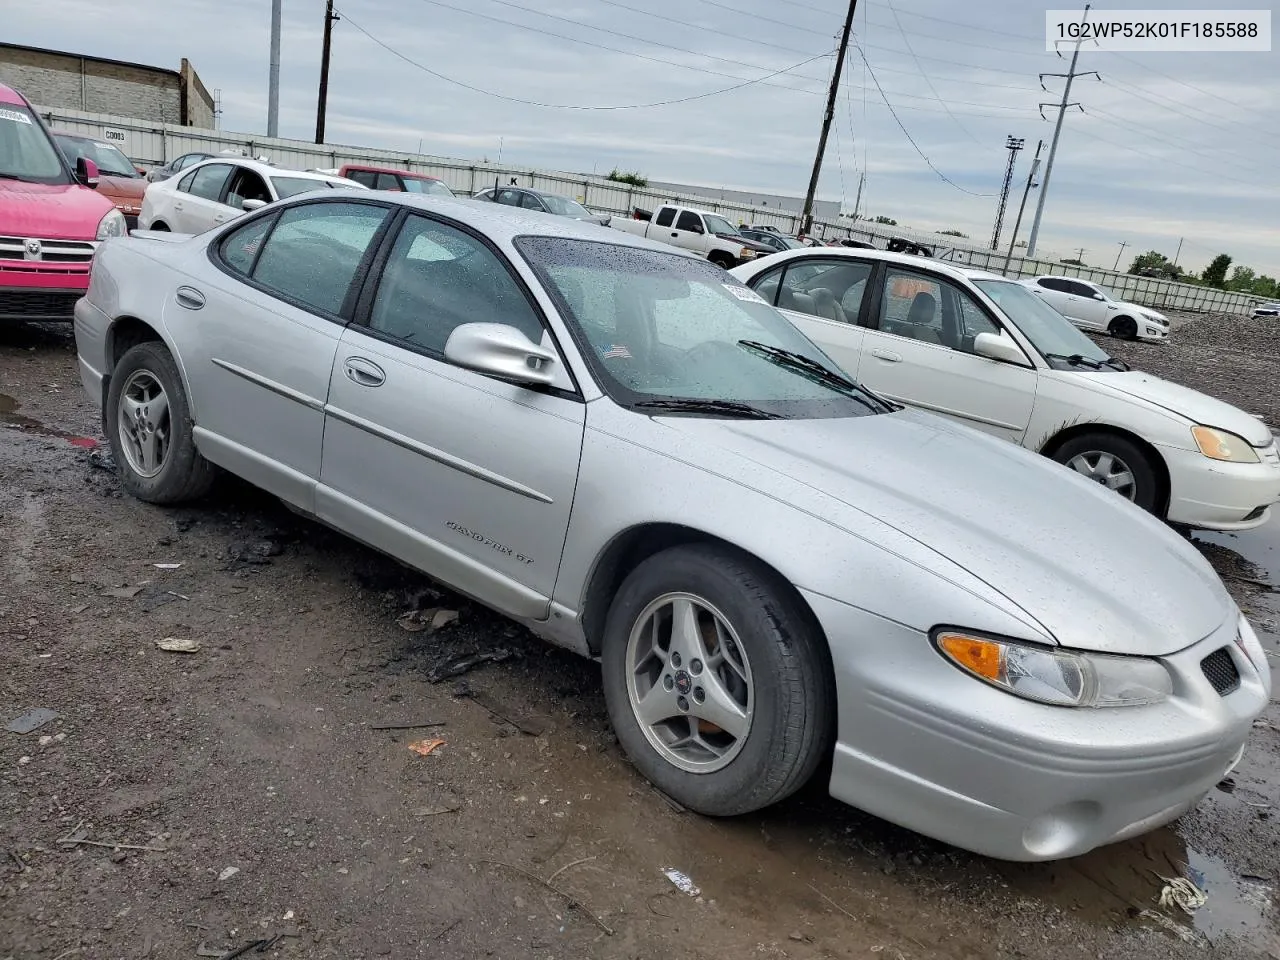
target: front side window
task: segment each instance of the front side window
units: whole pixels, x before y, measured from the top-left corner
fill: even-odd
[[[237,209],[243,209],[244,200],[258,200],[264,203],[270,203],[272,198],[263,179],[255,172],[247,168],[238,168],[232,178],[225,203]]]
[[[297,177],[272,176],[271,180],[279,198],[283,199],[318,190],[333,188],[334,184],[326,180]]]
[[[399,179],[396,175],[387,173],[381,173],[377,175],[376,184],[376,189],[387,191],[402,192],[401,184]]]
[[[1113,359],[1062,315],[1020,284],[1008,280],[976,279],[973,284],[990,298],[1002,312],[1056,369],[1080,369],[1082,364],[1069,362],[1075,357],[1083,358],[1085,368],[1110,364]]]
[[[221,197],[223,188],[232,170],[231,164],[211,163],[200,167],[194,171],[188,190],[191,195],[214,201],[219,201]]]
[[[677,224],[676,229],[691,232],[702,233],[704,229],[701,217],[697,214],[686,210],[680,212]]]
[[[860,388],[837,385],[821,374],[822,368],[839,374],[838,367],[784,317],[755,294],[706,261],[603,242],[534,236],[517,238],[516,245],[551,293],[602,389],[618,403],[645,413],[654,402],[688,415],[717,416],[715,403],[739,405],[769,417],[802,418],[847,417],[888,410]]]
[[[498,255],[478,239],[454,227],[417,215],[407,217],[394,243],[378,286],[369,319],[370,328],[441,357],[450,335],[461,324],[479,322],[513,325],[535,343],[542,339],[542,326],[539,316]]]
[[[540,212],[544,212],[543,206],[538,197],[528,193],[522,193],[520,199],[520,205],[524,208]]]
[[[497,202],[504,205],[518,206],[520,202],[521,191],[507,189],[497,192]]]
[[[326,314],[338,316],[352,282],[370,244],[388,213],[384,208],[367,204],[343,202],[298,204],[283,210],[264,244],[252,271],[252,280],[285,299]]]
[[[373,188],[378,175],[371,171],[355,170],[357,171],[350,171],[346,174],[346,178],[361,184],[366,187]]]
[[[4,179],[47,184],[65,184],[70,180],[54,145],[38,121],[25,106],[7,104],[0,107],[0,178]]]

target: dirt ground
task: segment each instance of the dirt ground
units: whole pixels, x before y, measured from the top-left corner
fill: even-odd
[[[263,956],[286,958],[885,958],[1280,958],[1280,835],[1280,706],[1259,723],[1239,769],[1179,824],[1071,861],[1038,865],[998,863],[930,841],[830,801],[820,782],[774,810],[721,822],[683,812],[646,785],[622,756],[608,725],[595,664],[543,646],[516,628],[352,542],[293,516],[269,498],[229,481],[205,504],[166,511],[129,499],[103,463],[97,412],[81,395],[68,328],[0,326],[0,725],[37,706],[59,715],[28,734],[0,731],[0,960],[218,957],[264,940]],[[1279,424],[1280,353],[1258,323],[1211,318],[1180,326],[1166,346],[1102,342],[1136,366],[1215,393]],[[1280,528],[1232,537],[1197,537],[1278,657]],[[1209,897],[1193,915],[1157,905],[1163,878],[1191,876]],[[438,631],[414,630],[441,608],[459,616]],[[199,643],[194,654],[159,650],[166,637]],[[699,889],[688,896],[663,874],[682,870]],[[427,756],[409,746],[442,739]]]

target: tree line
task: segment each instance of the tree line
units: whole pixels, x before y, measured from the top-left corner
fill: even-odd
[[[1275,278],[1257,274],[1254,269],[1243,265],[1235,265],[1232,271],[1233,259],[1229,254],[1218,254],[1199,275],[1185,271],[1159,252],[1153,250],[1135,257],[1128,271],[1132,275],[1154,277],[1207,286],[1228,291],[1267,297],[1280,297],[1280,286]]]

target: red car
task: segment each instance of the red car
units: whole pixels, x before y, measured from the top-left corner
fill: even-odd
[[[99,169],[99,193],[111,200],[124,215],[129,230],[136,229],[147,182],[143,173],[115,146],[88,136],[60,130],[52,130],[55,140],[70,163],[74,164],[82,157],[93,161]]]
[[[90,265],[99,241],[127,234],[126,219],[111,201],[97,192],[98,172],[95,162],[81,156],[73,167],[60,151],[40,116],[22,94],[0,83],[0,322],[14,320],[72,321],[74,305],[88,287]]]
[[[403,170],[355,164],[347,164],[338,169],[337,175],[352,180],[372,189],[381,190],[430,194],[445,196],[456,196],[443,180],[427,175]]]

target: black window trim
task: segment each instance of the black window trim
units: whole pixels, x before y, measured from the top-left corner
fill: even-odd
[[[304,312],[344,327],[350,324],[359,293],[376,252],[383,241],[389,224],[396,219],[395,204],[370,198],[346,196],[310,198],[277,206],[268,207],[244,217],[237,218],[207,244],[206,253],[213,265],[232,279]],[[291,209],[318,204],[328,205],[336,203],[355,203],[390,211],[371,239],[350,283],[338,313],[330,313],[257,281],[251,275],[242,274],[226,263],[222,255],[222,247],[232,234],[261,219],[275,218],[264,235],[250,269],[250,274],[255,270],[262,252],[273,235],[281,217]]]
[[[874,327],[869,328],[877,332],[907,340],[912,339],[880,329],[884,296],[884,284],[890,269],[917,275],[931,280],[941,285],[945,284],[955,288],[968,296],[998,331],[1007,333],[1007,325],[990,310],[985,304],[960,282],[953,278],[913,264],[907,265],[885,260],[880,262],[883,267],[880,278],[880,296],[875,298]],[[962,355],[1021,368],[1035,370],[1035,363],[1029,357],[1026,363],[1021,363],[980,356],[942,344],[931,344],[924,341],[912,341],[930,346],[938,346]],[[1026,351],[1018,338],[1009,336],[1025,355]]]
[[[364,334],[385,343],[460,370],[464,369],[446,358],[444,353],[370,327],[373,302],[381,284],[387,262],[406,221],[414,216],[454,229],[478,241],[494,256],[525,298],[543,329],[548,333],[573,386],[572,390],[551,386],[537,385],[469,369],[472,374],[537,392],[585,403],[581,386],[556,333],[532,291],[511,262],[492,240],[469,225],[436,212],[397,204],[398,210],[388,221],[381,237],[377,238],[374,255],[367,264],[363,264],[355,298],[351,303],[351,319],[349,325]]]

